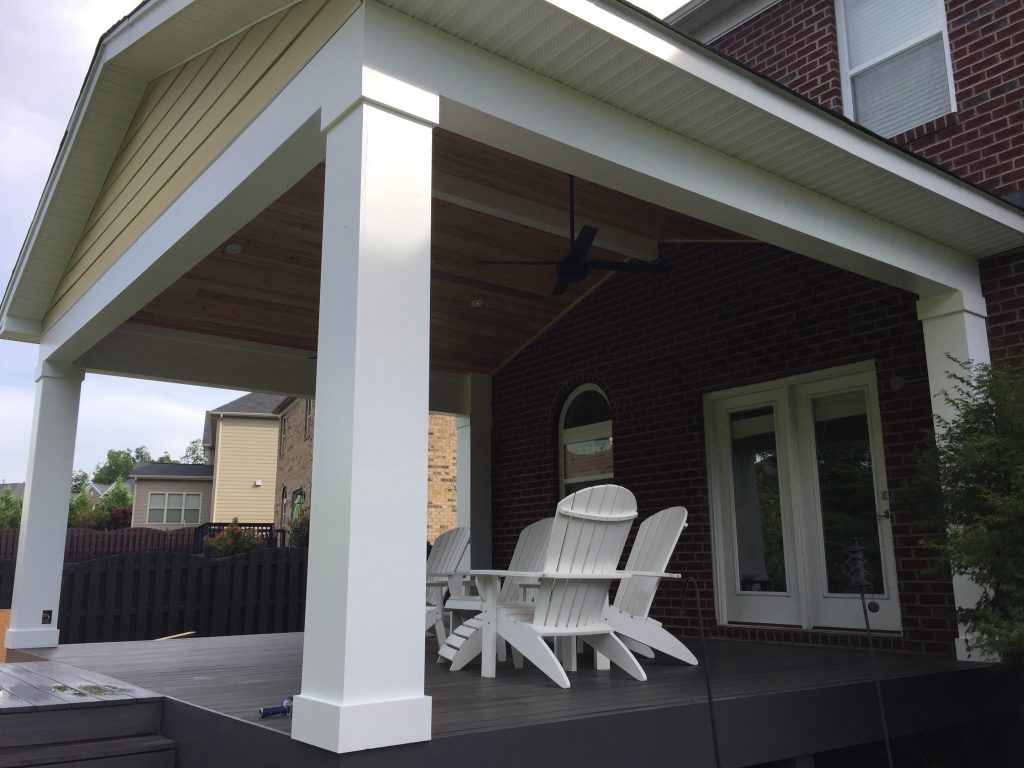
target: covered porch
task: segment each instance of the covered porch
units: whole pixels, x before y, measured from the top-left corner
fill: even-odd
[[[568,248],[567,177],[576,177],[576,223],[598,227],[593,258],[672,262],[677,283],[685,283],[686,248],[735,249],[718,281],[740,280],[750,271],[743,249],[768,247],[890,289],[915,308],[922,348],[906,353],[923,372],[917,403],[941,413],[948,357],[985,361],[989,354],[977,259],[1024,244],[1022,214],[685,40],[624,4],[527,0],[519,3],[307,2],[212,20],[200,3],[143,14],[109,40],[93,82],[106,122],[80,104],[82,132],[122,121],[101,148],[72,136],[4,305],[3,334],[41,344],[35,424],[8,647],[26,649],[54,647],[65,507],[62,478],[70,473],[80,381],[86,371],[317,397],[306,634],[268,639],[284,691],[254,690],[264,704],[297,692],[292,738],[337,754],[456,735],[440,729],[443,700],[502,699],[504,679],[483,683],[473,674],[450,675],[423,657],[422,618],[427,411],[460,415],[459,516],[473,530],[472,566],[480,568],[505,557],[517,526],[557,501],[559,483],[533,470],[558,462],[548,447],[560,402],[538,406],[552,412],[544,435],[514,430],[517,392],[567,391],[590,373],[577,361],[555,381],[525,353],[584,303],[601,315],[596,275],[552,297],[552,269],[482,265],[486,259],[559,260]],[[635,694],[590,672],[578,696],[610,684],[648,730],[647,712],[699,703],[694,670],[655,666],[680,688],[636,685]],[[706,505],[692,530],[696,543],[672,567],[699,574],[709,588],[726,573],[710,552],[714,522]],[[632,302],[630,312],[648,324],[659,275],[627,275],[606,282]],[[739,662],[723,686],[769,713],[771,686],[742,690],[751,670]],[[561,718],[559,691],[545,690],[548,719],[595,726],[593,710]],[[55,650],[73,663],[110,665],[105,649]],[[782,339],[783,372],[804,373],[812,363]],[[790,651],[722,642],[723,659]],[[806,612],[774,622],[793,635],[816,630]],[[643,478],[643,451],[624,452],[622,476]],[[654,381],[683,360],[653,359],[638,375]],[[959,670],[951,659],[921,659],[921,672]],[[623,352],[589,339],[605,369]],[[516,473],[547,483],[522,493],[508,478]],[[80,228],[58,231],[75,211],[66,192],[78,194]],[[184,32],[210,22],[208,48]],[[246,88],[237,79],[275,45]],[[682,599],[673,596],[662,616],[683,619]],[[642,393],[623,400],[625,413],[641,411]],[[698,437],[699,422],[664,426]],[[248,638],[197,640],[214,649]],[[712,310],[687,322],[709,324],[721,317]],[[521,725],[558,736],[556,728],[525,720]],[[493,405],[499,398],[503,422],[496,434]],[[570,359],[564,351],[545,349],[546,359]],[[846,664],[822,655],[825,669]],[[678,474],[695,472],[691,455]]]

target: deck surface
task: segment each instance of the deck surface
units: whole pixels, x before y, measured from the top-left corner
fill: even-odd
[[[497,679],[481,679],[478,664],[454,673],[436,662],[430,641],[425,655],[426,693],[433,697],[433,735],[438,738],[537,725],[617,713],[705,703],[703,670],[669,660],[641,660],[649,678],[644,684],[613,668],[610,673],[594,672],[587,657],[581,657],[579,672],[570,674],[572,688],[562,691],[529,664],[521,671],[499,663]],[[302,633],[76,645],[32,651],[34,655],[102,674],[191,704],[287,733],[291,722],[285,717],[258,720],[258,707],[277,704],[300,689]],[[870,656],[864,651],[722,640],[708,642],[714,700],[724,701],[847,685],[871,680]],[[980,667],[954,658],[878,653],[878,672],[884,680],[970,670]],[[690,646],[702,658],[697,643]]]

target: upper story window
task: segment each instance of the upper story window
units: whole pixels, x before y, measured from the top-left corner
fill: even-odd
[[[955,110],[955,98],[944,5],[944,0],[836,0],[837,19],[841,62],[844,111],[847,116],[882,136],[891,137]]]
[[[613,479],[612,423],[611,412],[608,402],[601,390],[589,383],[578,388],[571,393],[563,407],[560,420],[560,484],[563,497],[584,488],[608,482]]]
[[[308,440],[312,438],[314,425],[315,413],[315,401],[311,398],[306,398],[305,403],[304,426],[304,439]]]

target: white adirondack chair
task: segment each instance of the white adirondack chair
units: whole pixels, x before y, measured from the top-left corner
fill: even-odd
[[[644,681],[646,676],[636,659],[601,616],[607,602],[609,583],[628,574],[615,570],[633,520],[637,516],[635,499],[629,491],[619,486],[605,485],[585,489],[568,496],[558,504],[542,571],[533,573],[517,571],[472,571],[485,605],[480,615],[482,640],[482,676],[494,677],[494,661],[497,635],[503,638],[562,688],[569,688],[568,677],[544,637],[579,637],[636,679]],[[503,577],[539,580],[536,599],[533,603],[498,604],[498,579]],[[467,660],[457,653],[452,666],[453,670],[461,668]]]
[[[528,526],[521,532],[509,565],[509,571],[537,572],[543,569],[554,518],[546,518]],[[451,661],[460,653],[461,667],[481,653],[481,620],[477,617],[471,617],[453,630],[440,650],[438,661],[445,659]],[[498,598],[499,604],[519,603],[528,602],[525,590],[528,586],[534,586],[538,584],[533,578],[507,577],[502,582]],[[445,604],[445,610],[478,613],[484,608],[482,598],[477,595],[453,595]],[[504,641],[499,639],[498,657],[504,659]]]
[[[648,658],[654,658],[653,649],[693,665],[699,664],[693,653],[658,622],[648,616],[660,579],[656,574],[665,570],[682,532],[686,528],[688,511],[678,506],[665,509],[650,517],[641,524],[629,556],[625,571],[636,573],[649,573],[653,575],[636,575],[628,579],[619,587],[613,604],[605,608],[601,618],[613,628],[630,650]],[[608,668],[607,660],[598,655],[596,663],[599,670]]]
[[[459,569],[460,563],[470,543],[470,528],[458,527],[444,532],[437,537],[426,561],[426,606],[425,631],[434,626],[439,648],[444,646],[446,635],[443,618],[443,607],[451,576]]]

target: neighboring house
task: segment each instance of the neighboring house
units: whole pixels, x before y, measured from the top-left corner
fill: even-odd
[[[146,527],[166,530],[205,523],[212,521],[213,473],[214,467],[210,465],[163,463],[139,463],[134,466],[130,478],[134,481],[132,527]]]
[[[432,706],[424,691],[422,505],[429,411],[457,414],[459,516],[471,522],[473,567],[507,563],[523,526],[550,515],[561,494],[603,480],[634,491],[643,517],[674,504],[689,508],[689,525],[669,565],[710,592],[702,617],[715,637],[837,647],[863,645],[863,614],[842,570],[841,545],[855,534],[869,547],[879,644],[886,649],[943,656],[967,653],[954,610],[978,598],[919,543],[933,529],[908,500],[918,447],[934,437],[933,417],[948,416],[949,359],[1024,359],[1024,210],[1012,203],[1021,192],[1020,2],[698,2],[676,22],[701,19],[714,43],[743,65],[617,0],[267,1],[214,12],[210,3],[152,0],[104,37],[0,310],[0,336],[41,344],[36,406],[42,416],[75,412],[85,370],[316,397],[317,455],[310,493],[318,510],[309,552],[302,681],[290,722],[292,738],[339,753],[430,739]],[[57,605],[62,531],[52,516],[63,503],[75,436],[74,419],[37,418],[8,647],[55,645],[58,631],[40,622]],[[283,484],[276,479],[278,403],[233,404],[210,413],[215,517],[274,516]],[[658,754],[678,749],[680,736],[645,712],[595,728],[589,750],[639,737]],[[698,618],[687,579],[662,585],[651,615],[675,633],[697,635]],[[820,732],[815,752],[875,737],[867,721]],[[597,229],[592,259],[583,266],[564,232],[568,220]],[[748,717],[768,728],[800,720],[751,704]],[[838,114],[839,109],[901,140],[897,145]],[[607,281],[588,271],[629,262]],[[780,737],[774,757],[799,758]]]
[[[235,518],[244,523],[273,523],[275,519],[279,428],[279,417],[275,410],[283,400],[281,396],[251,393],[207,412],[203,438],[203,443],[209,463],[213,465],[212,522],[229,522]]]
[[[113,487],[114,483],[98,483],[90,481],[86,484],[86,489],[94,504],[99,503],[109,490]],[[131,474],[124,482],[129,493],[134,493],[134,480]]]
[[[307,506],[312,507],[311,489],[312,485],[313,438],[315,422],[315,399],[290,397],[284,399],[275,411],[280,417],[277,472],[278,498],[275,525],[285,527],[296,512]],[[427,539],[432,542],[438,534],[457,525],[456,504],[456,466],[457,454],[455,418],[449,415],[431,413],[429,427]]]

